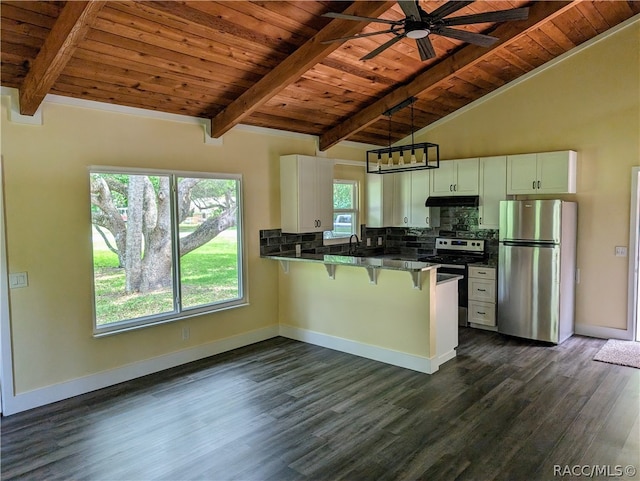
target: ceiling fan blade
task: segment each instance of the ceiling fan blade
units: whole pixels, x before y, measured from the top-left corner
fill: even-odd
[[[427,35],[427,37],[416,39],[417,45],[421,60],[424,61],[435,57],[436,55],[435,51],[432,44],[430,40]]]
[[[348,40],[361,38],[368,37],[381,34],[390,33],[395,33],[397,29],[391,29],[385,30],[359,34],[351,36],[344,37],[331,39],[332,40],[326,40],[319,43],[323,44],[327,44],[335,42],[344,41]]]
[[[529,8],[525,7],[521,8],[481,13],[444,19],[443,20],[444,25],[449,26],[470,24],[508,21],[513,20],[523,20],[528,18]]]
[[[412,17],[416,21],[420,21],[421,19],[420,11],[417,4],[416,0],[397,0],[398,5],[400,6],[404,13],[406,17]]]
[[[373,22],[382,23],[393,25],[400,25],[404,22],[398,21],[368,17],[357,16],[345,14],[334,12],[329,12],[322,15],[322,16],[330,18],[334,18],[350,20],[359,21]]]
[[[439,27],[433,30],[433,33],[443,36],[460,40],[468,43],[485,47],[490,46],[499,40],[498,38],[482,34],[444,27]]]
[[[406,36],[403,34],[395,37],[385,43],[381,45],[377,48],[361,58],[360,60],[368,60],[376,56],[385,50],[393,45],[401,39]]]
[[[438,8],[432,12],[428,14],[430,18],[436,19],[440,19],[445,17],[465,7],[474,1],[466,1],[450,0],[450,1],[442,5]]]

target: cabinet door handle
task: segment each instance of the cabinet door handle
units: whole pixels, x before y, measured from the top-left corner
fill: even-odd
[[[454,184],[453,186],[453,190],[454,192],[457,191],[457,184]]]
[[[532,183],[532,188],[535,189],[536,187],[536,183],[535,179]]]
[[[479,217],[479,224],[482,224],[482,217]]]
[[[403,221],[406,225],[408,223],[408,219],[409,218],[405,217],[404,216]]]
[[[538,180],[537,183],[537,188],[540,189],[541,187],[541,181]]]
[[[425,219],[425,223],[428,224],[429,224],[429,217],[426,217]]]
[[[453,184],[450,184],[450,192],[454,191],[453,190]]]

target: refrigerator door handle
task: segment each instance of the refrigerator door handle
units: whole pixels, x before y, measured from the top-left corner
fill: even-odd
[[[520,240],[504,240],[500,242],[506,246],[518,246],[541,247],[553,247],[559,244],[555,242],[551,241],[542,241]]]

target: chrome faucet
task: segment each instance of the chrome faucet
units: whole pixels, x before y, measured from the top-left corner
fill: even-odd
[[[358,248],[360,242],[358,237],[356,234],[352,234],[349,239],[349,254],[354,254],[356,249]],[[354,245],[352,244],[353,238],[355,238],[355,250],[352,246]]]

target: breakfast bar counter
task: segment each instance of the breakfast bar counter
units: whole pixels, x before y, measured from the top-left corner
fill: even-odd
[[[427,271],[438,268],[441,265],[432,263],[398,259],[384,256],[369,257],[363,256],[352,256],[325,254],[308,254],[306,253],[297,255],[288,255],[284,254],[264,256],[269,258],[280,261],[286,273],[289,269],[289,262],[307,262],[324,264],[330,278],[335,279],[336,266],[358,267],[365,268],[368,273],[370,282],[376,285],[379,270],[391,270],[408,272],[411,276],[414,288],[421,289],[421,273]]]
[[[265,255],[263,259],[278,260],[281,266],[278,270],[280,332],[283,336],[430,374],[438,370],[439,366],[456,355],[457,339],[457,276],[438,276],[438,264],[384,257],[363,257],[315,254],[289,255]]]

